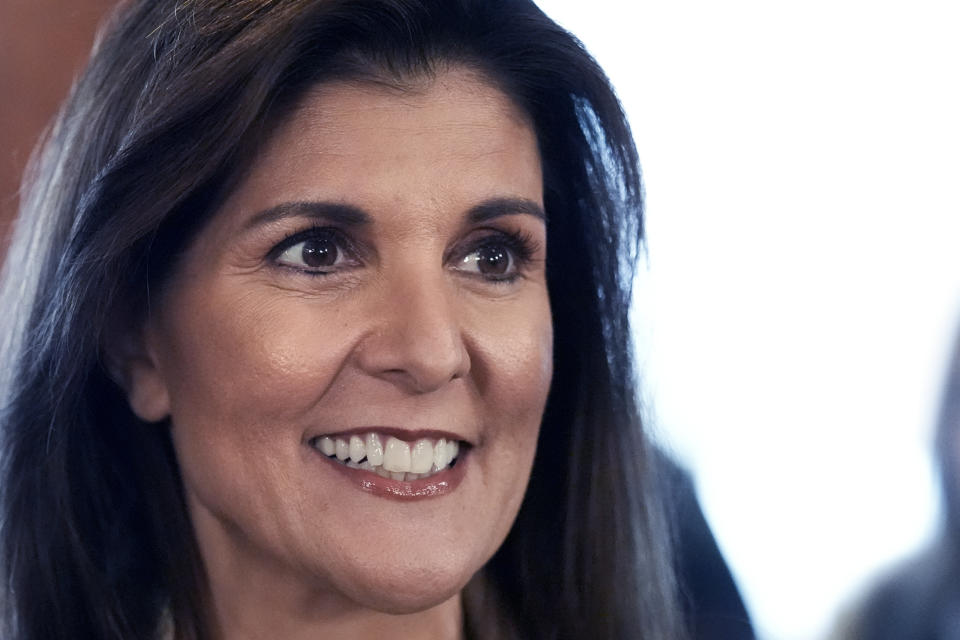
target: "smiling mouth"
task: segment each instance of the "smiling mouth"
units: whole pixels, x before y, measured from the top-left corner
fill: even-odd
[[[362,435],[338,436],[318,436],[309,441],[310,446],[332,460],[350,468],[369,471],[385,478],[406,482],[427,478],[453,467],[456,463],[461,450],[461,442],[442,438],[422,438],[410,443],[393,436],[384,436],[374,431]]]

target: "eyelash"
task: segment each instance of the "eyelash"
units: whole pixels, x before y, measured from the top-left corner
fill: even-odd
[[[491,283],[510,283],[521,277],[538,249],[538,243],[528,232],[521,230],[490,229],[485,235],[472,241],[462,250],[455,249],[445,257],[445,261],[461,261],[480,250],[491,246],[502,245],[509,251],[514,269],[511,273],[500,276],[489,276],[477,273],[475,277]],[[311,227],[288,236],[268,252],[267,258],[277,266],[295,271],[311,277],[324,277],[332,275],[343,268],[332,267],[327,270],[316,270],[279,263],[280,257],[289,249],[310,240],[331,240],[347,260],[359,262],[359,252],[353,243],[340,231],[334,227]]]

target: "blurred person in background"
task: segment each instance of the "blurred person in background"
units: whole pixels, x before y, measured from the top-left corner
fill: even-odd
[[[942,530],[929,547],[894,570],[871,589],[863,602],[841,622],[835,635],[836,640],[960,640],[960,333],[958,331],[942,397],[935,442],[945,513]]]

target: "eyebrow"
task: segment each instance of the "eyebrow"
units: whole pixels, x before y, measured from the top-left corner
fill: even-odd
[[[493,198],[471,208],[467,215],[469,222],[476,224],[507,215],[524,214],[531,215],[546,223],[547,218],[546,213],[539,204],[531,200],[520,198]]]
[[[282,203],[259,212],[252,217],[245,226],[249,229],[290,218],[301,217],[319,219],[349,227],[355,227],[370,224],[372,220],[368,214],[358,207],[341,203],[321,201],[297,201]]]
[[[245,226],[249,229],[294,217],[302,217],[318,219],[348,227],[357,227],[367,225],[373,221],[371,216],[362,209],[349,204],[323,201],[296,201],[282,203],[259,212],[254,215]],[[546,213],[538,203],[528,199],[507,197],[489,199],[469,209],[467,213],[467,220],[472,224],[479,224],[505,215],[527,214],[546,222]]]

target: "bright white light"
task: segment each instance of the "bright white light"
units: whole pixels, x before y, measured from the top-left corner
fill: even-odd
[[[938,523],[938,499],[930,463],[930,438],[952,336],[960,317],[960,87],[957,80],[960,22],[955,3],[924,1],[906,3],[824,0],[797,3],[735,0],[731,2],[687,1],[541,0],[544,10],[579,36],[611,76],[631,119],[647,179],[649,268],[638,283],[635,316],[653,422],[658,433],[693,470],[707,515],[738,579],[759,632],[768,640],[806,640],[825,636],[841,609],[849,607],[878,571],[922,544]]]

